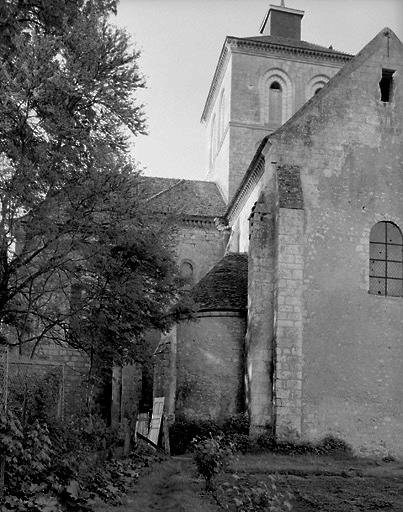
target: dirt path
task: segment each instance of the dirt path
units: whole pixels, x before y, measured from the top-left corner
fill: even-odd
[[[194,466],[190,457],[174,457],[152,466],[150,471],[139,479],[135,486],[134,491],[129,494],[126,505],[115,507],[104,505],[96,508],[96,512],[155,512],[159,511],[168,512],[218,512],[218,508],[206,498],[200,498],[200,492],[204,489],[201,481],[196,478]]]

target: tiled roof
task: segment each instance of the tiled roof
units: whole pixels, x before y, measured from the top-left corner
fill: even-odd
[[[247,290],[248,268],[248,261],[247,254],[241,253],[229,253],[221,260],[196,284],[191,293],[194,301],[198,307],[198,311],[245,311],[247,306]]]
[[[197,181],[181,179],[153,177],[142,176],[140,186],[141,192],[144,196],[151,204],[153,210],[157,212],[170,213],[188,216],[195,216],[218,217],[223,216],[225,211],[226,206],[222,196],[217,186],[214,182],[204,181]]]
[[[328,53],[340,54],[344,55],[349,56],[349,54],[335,50],[331,47],[326,47],[318,45],[305,41],[288,38],[277,36],[263,35],[265,36],[257,36],[240,38],[249,41],[253,41],[265,43],[268,43],[291,47],[317,51],[322,51]]]

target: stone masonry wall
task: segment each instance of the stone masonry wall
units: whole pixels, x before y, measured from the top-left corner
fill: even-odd
[[[302,376],[303,355],[302,351],[303,303],[302,298],[303,282],[304,216],[302,209],[294,209],[280,208],[277,221],[277,249],[275,295],[275,308],[277,313],[275,323],[275,354],[274,395],[276,411],[276,421],[275,428],[277,437],[292,437],[299,438],[301,434],[301,410]]]
[[[208,312],[199,314],[196,321],[186,321],[178,325],[177,374],[176,414],[181,413],[191,417],[209,417],[219,420],[240,412],[244,409],[244,367],[243,363],[245,328],[245,319],[237,313],[225,312]]]
[[[178,264],[184,261],[191,262],[194,270],[193,283],[197,282],[223,257],[224,253],[226,238],[223,232],[218,231],[213,221],[186,221],[179,225],[176,240],[175,250]]]
[[[274,214],[269,212],[262,198],[256,205],[251,217],[248,274],[248,326],[246,340],[247,402],[252,429],[260,429],[272,423],[272,409],[273,339],[274,311],[273,307],[274,295],[274,259],[275,255],[274,236]]]
[[[298,322],[302,313],[303,336],[302,397],[301,434],[304,439],[315,440],[330,434],[343,438],[361,453],[386,453],[403,454],[403,371],[403,332],[402,297],[376,296],[368,293],[369,253],[369,232],[377,221],[392,221],[403,229],[402,135],[403,131],[403,51],[401,43],[391,34],[381,33],[344,70],[303,109],[292,122],[272,138],[272,160],[300,166],[305,209],[304,264],[302,300],[296,295],[297,309],[282,312],[295,315],[292,319],[283,317],[283,322]],[[381,102],[379,86],[382,68],[395,70],[392,98],[389,102]],[[296,393],[287,385],[283,398],[288,408],[287,416],[295,425],[299,422],[290,411],[298,396],[299,376],[297,364],[291,377],[295,380]],[[277,409],[280,416],[284,415],[283,404]],[[299,346],[295,357],[300,358]]]
[[[46,359],[50,361],[64,365],[64,392],[65,398],[64,411],[67,415],[80,412],[85,409],[87,396],[89,390],[87,380],[90,366],[86,354],[80,351],[61,344],[47,343],[39,346],[36,352],[36,356],[42,359]]]
[[[232,93],[230,127],[230,137],[229,160],[230,175],[229,196],[232,197],[240,183],[257,148],[263,137],[278,127],[266,123],[264,114],[266,107],[264,103],[265,93],[264,89],[265,85],[264,80],[268,73],[279,74],[285,77],[289,86],[284,89],[283,94],[287,95],[286,102],[287,119],[295,112],[310,98],[312,93],[310,85],[315,76],[331,78],[337,73],[344,63],[339,61],[332,61],[316,57],[286,55],[269,53],[265,55],[263,50],[248,49],[242,48],[242,52],[234,53],[232,59],[232,80],[231,89]]]

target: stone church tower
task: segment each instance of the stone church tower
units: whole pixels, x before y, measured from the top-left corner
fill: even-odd
[[[338,51],[302,41],[301,36],[301,23],[305,12],[282,6],[271,5],[260,27],[259,35],[241,38],[229,36],[225,39],[201,118],[207,129],[207,159],[208,179],[216,182],[226,201],[230,202],[240,184],[262,138],[274,131],[287,121],[297,110],[328,82],[351,57]]]

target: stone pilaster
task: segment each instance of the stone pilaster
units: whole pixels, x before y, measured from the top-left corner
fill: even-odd
[[[255,206],[250,217],[250,235],[248,281],[248,323],[246,339],[246,396],[252,431],[262,429],[272,424],[272,359],[273,349],[272,345],[273,335],[274,267],[274,228],[273,215],[269,213],[263,201],[258,201]]]
[[[278,206],[276,237],[276,268],[275,301],[276,314],[274,322],[275,344],[275,360],[274,383],[275,423],[276,436],[281,439],[297,439],[301,436],[302,396],[302,376],[303,354],[302,350],[303,328],[303,283],[304,215],[302,197],[299,175],[299,169],[291,167],[280,167],[278,171]]]

